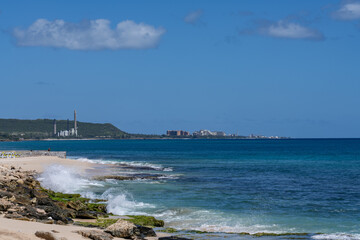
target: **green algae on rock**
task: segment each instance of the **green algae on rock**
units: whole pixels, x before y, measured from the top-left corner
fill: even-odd
[[[164,222],[163,220],[159,220],[152,216],[136,215],[126,215],[131,218],[127,219],[123,219],[125,220],[133,223],[137,225],[152,227],[162,227],[164,226]]]
[[[179,232],[179,230],[172,228],[166,228],[158,230],[160,232],[170,233],[174,233]]]
[[[79,194],[70,194],[58,192],[56,192],[43,188],[42,189],[43,193],[44,192],[53,200],[60,203],[63,203],[65,207],[72,209],[78,212],[79,212],[78,216],[82,216],[82,218],[95,218],[97,213],[103,216],[107,216],[106,204],[102,203],[98,203],[100,202],[104,202],[106,200],[96,199],[94,204],[92,199],[81,197],[81,195]],[[90,213],[90,212],[94,212],[95,214]]]
[[[274,233],[258,232],[260,233],[251,234],[251,235],[256,237],[271,236],[305,236],[310,234],[306,233]]]
[[[78,225],[86,227],[87,227],[106,228],[111,225],[117,222],[118,219],[117,219],[100,218],[96,219],[96,222],[87,222],[77,221],[76,220],[75,225]]]

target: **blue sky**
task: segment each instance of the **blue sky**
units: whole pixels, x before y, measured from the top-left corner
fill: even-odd
[[[168,129],[181,129],[191,131],[202,129],[222,130],[228,133],[275,135],[298,137],[360,137],[360,66],[360,1],[322,0],[312,1],[285,0],[199,1],[17,1],[0,1],[0,73],[1,85],[0,118],[19,118],[23,119],[52,118],[63,119],[72,118],[73,110],[77,109],[79,121],[112,123],[123,130],[134,133],[163,133]]]

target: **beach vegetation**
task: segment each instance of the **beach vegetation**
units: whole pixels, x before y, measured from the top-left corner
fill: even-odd
[[[158,220],[151,216],[141,216],[143,215],[138,216],[132,215],[128,215],[129,219],[122,219],[131,222],[137,225],[145,226],[150,227],[162,227],[164,226],[164,222],[162,220]],[[96,221],[92,222],[88,222],[76,221],[76,225],[79,225],[87,227],[107,228],[109,226],[117,222],[119,218],[97,218]],[[165,229],[168,231],[162,231],[165,232],[176,232],[177,230],[169,228],[170,229]]]
[[[101,202],[105,202],[105,200],[100,199],[96,199],[96,203],[94,203],[92,199],[81,197],[81,195],[79,194],[70,194],[58,192],[56,192],[43,188],[42,187],[42,191],[46,193],[51,199],[55,201],[64,203],[69,207],[76,210],[81,210],[97,212],[102,214],[107,212],[106,205],[107,204],[102,203],[98,203]]]
[[[211,232],[197,230],[186,230],[186,232],[191,233],[200,234],[204,234],[213,233]]]
[[[307,233],[274,233],[258,232],[260,233],[251,234],[251,235],[256,237],[271,236],[305,236],[309,234]]]
[[[171,233],[175,233],[179,232],[179,230],[172,228],[166,228],[158,230],[160,232]]]
[[[126,215],[131,218],[127,219],[123,219],[138,225],[150,227],[162,227],[164,226],[164,222],[163,220],[159,220],[152,216],[136,215]]]
[[[117,222],[118,219],[101,218],[97,218],[95,222],[88,222],[76,221],[75,224],[76,225],[87,227],[90,227],[103,228],[101,229],[106,228],[111,225]]]

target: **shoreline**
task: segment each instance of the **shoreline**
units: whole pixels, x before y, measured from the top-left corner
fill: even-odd
[[[103,239],[125,239],[118,236],[107,233],[95,226],[92,227],[79,224],[70,224],[75,219],[76,223],[87,222],[94,222],[100,219],[107,219],[106,205],[102,203],[90,203],[91,199],[82,198],[78,193],[68,194],[57,193],[44,189],[36,179],[47,167],[54,165],[58,165],[72,168],[82,175],[86,176],[106,174],[106,170],[100,173],[97,171],[104,168],[103,164],[99,164],[80,161],[52,156],[33,156],[31,157],[9,158],[0,158],[0,239],[8,240],[13,239],[27,240],[38,239],[37,232],[41,231],[51,235],[56,239],[63,240],[74,240],[95,239],[94,236],[86,238],[82,236],[92,234],[108,234]],[[91,220],[86,220],[88,213],[85,213],[85,219],[72,218],[71,222],[55,221],[45,217],[44,214],[52,214],[48,206],[42,209],[42,205],[38,202],[40,198],[49,199],[44,202],[53,201],[58,202],[65,213],[69,208],[70,206],[77,210],[76,204],[80,206],[85,205],[94,209],[95,215],[98,210],[102,217]],[[156,232],[157,237],[145,235],[146,239],[152,240],[161,239],[169,239],[170,235],[169,233]],[[122,219],[122,216],[113,217],[112,224],[116,223]],[[28,192],[28,187],[35,189],[30,191],[30,197],[22,194]],[[31,199],[31,191],[35,191],[35,198]],[[70,200],[66,199],[62,200],[61,196],[70,197]],[[63,205],[62,201],[66,202],[67,206]],[[42,215],[41,219],[35,216]],[[26,200],[20,200],[25,196]],[[16,196],[16,191],[20,194]],[[76,197],[73,201],[71,197]],[[86,201],[83,203],[78,201]],[[58,200],[51,200],[50,198]]]
[[[42,173],[46,167],[56,164],[77,169],[78,172],[88,177],[101,176],[107,177],[106,175],[107,169],[111,168],[111,165],[86,162],[87,161],[78,161],[74,159],[70,159],[48,156],[35,156],[37,157],[14,158],[0,159],[0,166],[5,165],[11,168],[11,166],[16,168],[21,167],[22,171],[34,171],[38,174]],[[242,233],[210,232],[193,230],[181,229],[166,228],[155,232],[160,236],[169,236],[169,234],[175,234],[179,236],[188,236],[192,234],[196,236],[202,235],[205,237],[206,235],[211,236],[225,236],[229,239],[241,236],[241,238],[266,237],[295,236],[302,236],[305,238],[310,239],[315,234],[309,233],[276,233],[266,232],[248,233],[244,232]],[[14,234],[18,233],[17,229],[22,225],[23,221],[17,220],[8,221],[2,215],[0,218],[0,240],[2,235],[3,234],[15,237],[10,239],[37,239],[39,238],[16,238]],[[35,222],[31,222],[31,230],[48,230],[48,228],[41,227],[48,224]],[[57,227],[62,225],[53,225],[50,225],[56,227],[55,231],[63,232],[67,234],[70,230],[63,231],[61,227],[58,231]],[[81,220],[77,219],[77,221],[94,223],[96,220]],[[1,226],[7,226],[6,223],[14,227],[7,230]],[[83,237],[75,238],[71,237],[70,239],[84,239]],[[73,225],[68,225],[64,227],[76,227]],[[87,230],[94,228],[83,228]],[[35,234],[32,231],[31,237]],[[19,237],[24,237],[20,233]],[[73,228],[65,228],[69,230]],[[76,195],[76,192],[72,193]]]
[[[16,142],[39,141],[85,141],[106,140],[283,140],[310,139],[308,138],[297,138],[285,137],[273,138],[269,137],[263,138],[238,137],[133,137],[131,138],[77,138],[52,138],[36,139],[32,139],[10,140],[0,140],[0,142]],[[338,139],[336,138],[309,138],[314,140],[319,139]],[[341,139],[359,139],[357,138],[338,138]]]

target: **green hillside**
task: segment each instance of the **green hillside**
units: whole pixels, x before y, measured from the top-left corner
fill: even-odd
[[[49,119],[26,120],[12,119],[0,119],[0,135],[10,135],[16,137],[27,139],[40,139],[53,137],[53,120]],[[105,138],[126,138],[130,135],[120,130],[116,127],[109,123],[101,124],[97,123],[77,122],[78,132],[78,138],[94,138],[98,137]],[[67,130],[67,120],[57,120],[56,123],[57,127],[57,131],[63,130]],[[70,129],[74,127],[74,121],[69,121]]]

